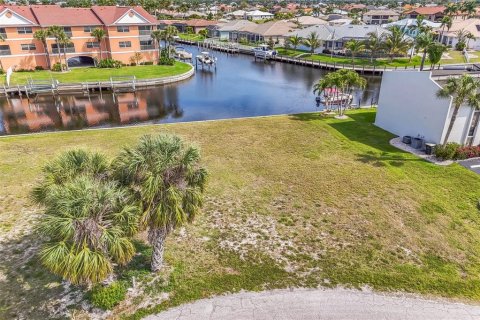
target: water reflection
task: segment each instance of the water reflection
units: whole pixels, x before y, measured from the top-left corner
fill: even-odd
[[[214,55],[218,58],[216,70],[206,70],[198,69],[194,77],[181,83],[145,89],[136,92],[116,93],[73,94],[66,96],[55,96],[17,97],[0,100],[0,134],[13,134],[53,130],[67,130],[94,127],[130,125],[145,122],[152,123],[190,121],[242,117],[304,112],[318,110],[312,91],[312,85],[325,74],[324,70],[310,68],[276,62],[255,62],[253,57],[242,55],[231,55],[215,52]],[[380,77],[368,77],[367,90],[354,93],[354,104],[370,104],[378,99]],[[198,49],[194,47],[187,48],[195,55]]]

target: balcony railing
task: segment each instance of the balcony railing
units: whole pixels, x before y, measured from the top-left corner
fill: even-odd
[[[0,37],[3,39],[7,39],[7,34],[5,33],[0,33]]]
[[[11,53],[10,49],[5,49],[7,50],[0,50],[0,56],[11,55]]]
[[[142,36],[150,36],[152,32],[152,30],[139,30],[139,35]]]

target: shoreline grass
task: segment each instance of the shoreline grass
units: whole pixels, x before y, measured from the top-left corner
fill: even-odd
[[[27,232],[35,222],[34,210],[27,196],[43,164],[60,152],[73,148],[87,148],[113,156],[122,146],[134,144],[142,134],[175,133],[200,146],[205,164],[211,174],[204,213],[189,227],[170,236],[166,245],[167,281],[151,283],[146,294],[149,298],[168,292],[169,300],[138,310],[134,308],[127,313],[119,306],[112,315],[134,319],[190,301],[228,292],[291,287],[343,286],[360,287],[366,285],[381,291],[404,291],[480,302],[480,214],[476,207],[480,194],[480,177],[459,165],[437,166],[393,147],[387,142],[394,136],[373,125],[375,114],[373,110],[348,111],[349,120],[322,118],[318,113],[204,122],[198,122],[8,137],[0,138],[0,187],[3,191],[0,200],[0,229],[2,234],[12,236],[1,243],[0,279],[4,279],[0,293],[0,318],[25,317],[30,318],[47,317],[42,308],[46,300],[54,302],[62,292],[59,280],[42,269],[36,259],[35,236]],[[147,247],[139,251],[139,258],[148,261],[151,250]],[[129,272],[138,271],[133,264]]]
[[[113,68],[73,68],[69,71],[65,72],[55,72],[47,70],[27,72],[13,72],[11,79],[11,85],[19,85],[26,84],[29,79],[40,80],[55,79],[62,83],[76,83],[81,82],[108,81],[113,76],[134,76],[138,79],[144,79],[159,78],[178,75],[186,72],[191,69],[191,65],[177,61],[174,66],[149,65],[129,66],[125,66],[117,69]]]

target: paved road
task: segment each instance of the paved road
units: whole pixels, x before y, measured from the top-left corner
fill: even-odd
[[[156,315],[149,316],[143,320],[213,320],[217,319],[226,320],[248,320],[252,319],[265,320],[308,320],[312,319],[345,320],[374,320],[378,319],[391,320],[419,319],[424,320],[459,320],[480,319],[480,305],[469,305],[440,300],[430,300],[419,298],[409,295],[392,295],[361,291],[342,289],[297,289],[293,290],[276,290],[257,293],[247,292],[201,300],[172,309]]]
[[[459,161],[459,165],[460,164],[466,168],[478,174],[480,174],[480,159],[476,158],[475,159],[471,159]]]

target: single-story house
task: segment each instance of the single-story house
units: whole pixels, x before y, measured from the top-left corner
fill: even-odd
[[[374,25],[380,25],[398,20],[400,15],[398,12],[391,10],[371,10],[363,14],[362,21],[367,24]]]
[[[405,33],[407,35],[412,38],[416,38],[418,34],[418,29],[414,27],[418,24],[416,19],[403,19],[397,21],[385,24],[382,25],[383,28],[388,29],[394,26],[399,26]],[[438,23],[427,20],[422,21],[422,25],[427,26],[433,29],[435,29],[440,28],[441,24],[442,23]]]
[[[415,19],[417,18],[417,16],[421,15],[427,20],[434,22],[440,21],[443,18],[446,7],[442,6],[427,6],[423,7],[420,7],[410,10],[406,12],[405,13],[406,18]]]
[[[294,30],[297,26],[293,23],[289,21],[279,20],[281,21],[272,21],[260,24],[255,24],[255,26],[249,25],[244,26],[241,30],[231,32],[231,40],[236,41],[241,39],[245,39],[250,42],[266,42],[271,39],[278,45],[282,45],[287,35]]]
[[[458,31],[462,30],[466,32],[470,32],[475,38],[475,39],[466,40],[469,49],[480,50],[480,19],[475,18],[463,20],[461,19],[454,19],[452,25],[452,26],[449,30],[439,31],[440,38],[440,42],[446,45],[451,45],[453,48],[458,42]]]
[[[252,21],[259,20],[271,19],[275,16],[272,13],[260,11],[261,10],[256,10],[247,12],[246,13],[245,15],[248,20],[254,20]]]
[[[364,40],[368,39],[369,33],[374,32],[380,35],[390,32],[389,31],[379,26],[373,25],[346,25],[340,26],[318,25],[298,30],[288,33],[287,37],[296,35],[304,39],[308,37],[312,32],[316,33],[321,41],[321,46],[314,51],[318,53],[326,49],[336,51],[343,51],[345,43],[353,39],[358,40]],[[310,51],[309,47],[303,45],[298,49]]]
[[[421,137],[428,143],[438,144],[443,143],[453,111],[452,98],[446,99],[437,98],[436,94],[443,84],[434,80],[429,72],[409,71],[391,71],[383,73],[375,125],[396,135],[401,136]],[[478,145],[480,141],[480,132],[476,126],[480,111],[465,106],[460,109],[448,141],[469,145]]]
[[[244,10],[238,10],[231,12],[226,15],[234,19],[245,19],[246,17],[246,11]]]
[[[215,36],[223,40],[228,40],[236,42],[237,38],[233,36],[238,34],[238,32],[245,31],[251,31],[255,29],[258,25],[255,23],[248,20],[233,20],[223,24],[219,25],[216,30]]]
[[[193,19],[189,20],[159,20],[159,28],[162,29],[167,25],[171,25],[177,28],[179,32],[186,32],[188,27],[191,27],[195,33],[197,33],[202,30],[207,29],[218,24],[218,21],[209,20],[203,19]]]
[[[308,27],[316,25],[328,24],[329,23],[325,20],[311,16],[301,16],[290,20],[291,21],[303,27]]]

